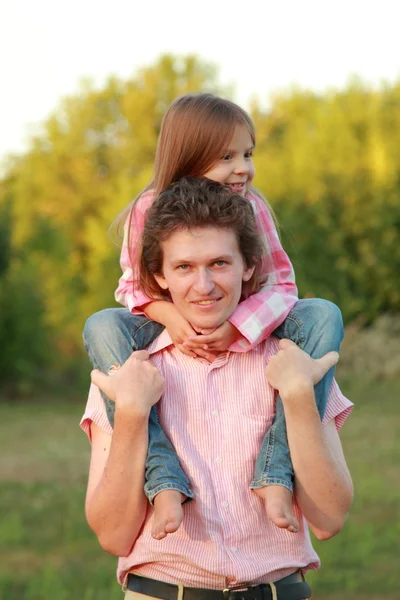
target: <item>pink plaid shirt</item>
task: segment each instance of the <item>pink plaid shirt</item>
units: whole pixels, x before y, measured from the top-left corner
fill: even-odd
[[[224,352],[211,364],[202,359],[194,359],[183,354],[172,343],[165,330],[148,348],[152,361],[164,376],[166,381],[165,392],[158,404],[161,425],[177,451],[182,467],[189,478],[196,499],[184,505],[184,520],[178,531],[159,542],[151,537],[153,509],[149,504],[144,525],[129,556],[118,560],[118,579],[122,583],[129,572],[171,583],[181,583],[187,586],[216,589],[222,589],[246,582],[253,584],[277,580],[299,569],[317,569],[320,563],[310,541],[307,525],[296,503],[294,509],[300,524],[300,531],[294,535],[273,525],[266,516],[263,503],[249,487],[257,457],[265,434],[273,421],[276,393],[265,379],[265,367],[270,357],[278,351],[278,341],[271,337],[246,353]],[[90,438],[90,426],[93,421],[108,434],[112,433],[99,390],[92,385],[81,426]],[[324,424],[334,419],[339,429],[351,411],[352,404],[343,396],[335,382],[331,386]]]
[[[284,320],[298,299],[293,268],[287,255],[282,247],[271,215],[262,199],[254,193],[248,193],[246,197],[252,204],[265,251],[260,274],[260,292],[250,295],[244,283],[243,290],[243,299],[229,320],[240,332],[242,337],[229,348],[239,353],[246,351],[268,337]],[[138,275],[137,252],[138,244],[144,227],[145,215],[155,196],[151,191],[141,196],[133,208],[132,219],[131,244],[133,252],[133,265],[128,248],[128,218],[124,230],[124,237],[120,260],[123,273],[115,294],[116,301],[126,306],[133,314],[144,314],[139,308],[153,300],[143,294],[137,285]]]

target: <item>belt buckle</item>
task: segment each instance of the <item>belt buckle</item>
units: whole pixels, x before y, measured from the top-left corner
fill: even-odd
[[[227,588],[223,590],[223,600],[231,600],[231,593],[239,590],[245,592],[247,592],[249,588],[249,584],[245,582],[244,583],[238,584],[237,585],[232,587],[233,588]],[[244,597],[243,599],[240,600],[244,600]]]
[[[264,584],[260,584],[257,586],[251,586],[247,583],[239,584],[231,588],[223,590],[223,600],[263,600],[264,597],[263,590],[265,587],[269,587],[271,591],[271,596],[272,600],[277,600],[277,589],[275,583],[269,582]],[[234,597],[232,599],[232,592],[234,593]]]
[[[246,582],[237,585],[223,590],[223,600],[263,600],[263,592],[261,586],[251,586]]]

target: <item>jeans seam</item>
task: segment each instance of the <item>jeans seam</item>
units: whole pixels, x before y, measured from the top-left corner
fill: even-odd
[[[295,324],[298,330],[298,336],[296,344],[300,347],[300,345],[304,345],[305,341],[305,338],[303,333],[302,335],[302,330],[304,325],[303,321],[297,317],[296,313],[292,310],[293,311],[290,311],[285,320],[286,321],[290,321]],[[287,338],[285,339],[289,339],[291,338]]]
[[[293,494],[293,485],[284,479],[273,477],[266,477],[261,480],[253,481],[251,483],[250,488],[254,490],[258,489],[272,485],[279,485],[286,488]]]
[[[299,319],[293,311],[290,311],[285,320],[290,320],[293,322],[300,328],[303,326],[303,321]]]
[[[273,425],[269,431],[268,444],[265,463],[265,467],[263,471],[264,472],[268,470],[272,458],[275,441],[275,431]]]
[[[186,488],[180,484],[172,483],[165,483],[161,484],[158,484],[154,489],[150,490],[145,489],[146,495],[150,503],[153,504],[154,499],[156,495],[163,491],[168,490],[174,490],[179,492],[183,494],[190,500],[194,498],[194,495],[190,488]]]
[[[136,331],[132,336],[132,341],[134,342],[136,351],[138,350],[138,346],[136,341],[135,338],[142,329],[146,327],[150,324],[156,323],[162,326],[162,325],[156,322],[149,319],[148,320],[138,327]]]

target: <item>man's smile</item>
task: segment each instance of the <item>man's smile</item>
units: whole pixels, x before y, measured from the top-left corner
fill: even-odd
[[[222,298],[218,298],[210,298],[208,299],[191,301],[191,303],[195,305],[200,308],[207,308],[215,306]]]

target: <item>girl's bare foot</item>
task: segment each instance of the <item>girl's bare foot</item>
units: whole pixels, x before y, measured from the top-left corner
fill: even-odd
[[[299,529],[299,524],[293,512],[292,503],[292,494],[286,487],[279,485],[269,485],[262,488],[254,489],[254,491],[264,502],[268,518],[278,527],[286,529],[293,533],[297,533]]]
[[[160,540],[166,537],[170,533],[174,533],[179,527],[183,519],[183,513],[182,504],[187,497],[175,490],[164,490],[155,496],[154,501],[154,512],[152,530],[152,537],[155,539]]]

